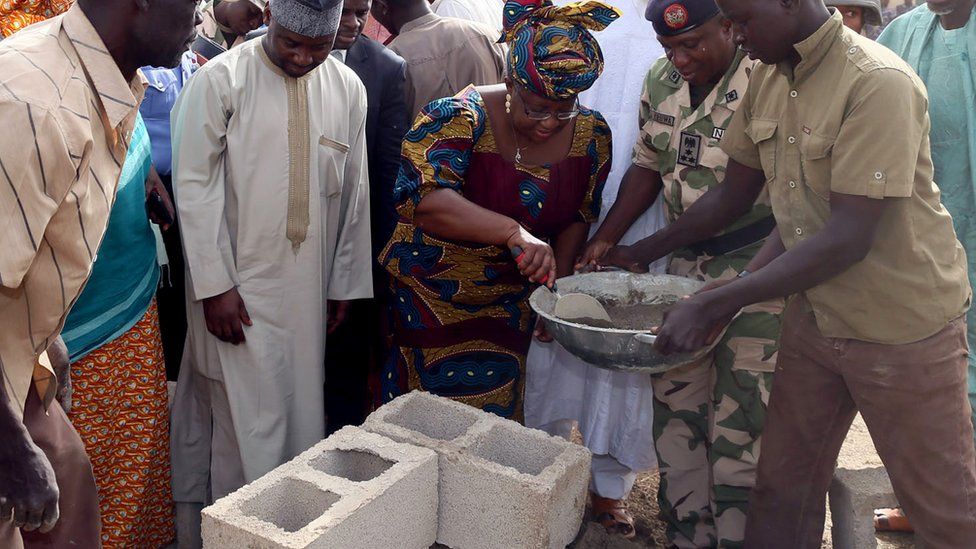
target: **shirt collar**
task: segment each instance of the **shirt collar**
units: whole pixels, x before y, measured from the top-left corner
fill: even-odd
[[[77,53],[94,90],[100,96],[102,107],[111,128],[116,128],[124,120],[135,112],[147,82],[139,70],[131,82],[126,82],[115,61],[79,4],[75,3],[66,13],[63,20],[63,27]]]
[[[423,26],[433,22],[440,18],[436,13],[430,13],[430,14],[417,18],[403,25],[400,30],[400,34],[402,34]]]
[[[725,105],[739,100],[742,96],[748,86],[748,78],[751,71],[747,67],[745,71],[740,70],[743,63],[750,63],[750,60],[745,59],[746,55],[741,49],[737,49],[734,59],[727,72],[716,87],[719,90],[725,90],[721,96],[717,96],[715,100],[715,105]]]
[[[840,12],[834,8],[829,8],[832,16],[814,33],[794,46],[800,57],[800,62],[794,67],[787,61],[780,62],[777,66],[778,70],[789,78],[799,80],[815,71],[819,64],[826,56],[832,42],[840,37],[843,31],[843,21]]]

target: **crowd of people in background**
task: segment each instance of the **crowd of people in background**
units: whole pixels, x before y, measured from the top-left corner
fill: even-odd
[[[0,224],[5,240],[0,259],[0,547],[201,547],[201,509],[257,479],[344,426],[360,424],[371,410],[411,390],[428,391],[583,444],[592,452],[589,517],[615,536],[637,535],[626,501],[640,472],[660,470],[658,501],[669,547],[820,547],[827,491],[837,454],[856,413],[865,420],[903,508],[877,510],[877,529],[914,531],[928,547],[959,548],[976,539],[976,358],[976,312],[970,307],[976,280],[976,25],[975,0],[210,0],[2,0],[0,6]],[[581,361],[552,340],[527,303],[530,292],[575,273],[604,268],[701,280],[705,288],[672,307],[656,330],[656,350],[667,354],[716,345],[704,358],[661,374],[609,371]]]

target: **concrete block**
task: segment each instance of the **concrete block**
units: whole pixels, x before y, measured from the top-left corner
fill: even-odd
[[[485,549],[501,547],[538,548],[563,548],[574,540],[579,530],[585,508],[591,456],[585,448],[505,420],[497,420],[484,432],[476,434],[472,443],[451,459],[450,466],[442,469],[439,541],[456,549]]]
[[[457,549],[534,548],[564,548],[578,533],[585,507],[591,455],[586,448],[450,400],[415,391],[394,400],[369,417],[363,427],[397,440],[433,449],[439,454],[439,508],[438,543]]]
[[[859,414],[852,425],[839,455],[837,465],[829,491],[829,502],[832,519],[831,537],[834,549],[875,549],[877,545],[873,523],[873,509],[899,506],[886,471],[863,420]]]
[[[347,427],[280,467],[203,510],[203,547],[208,548],[242,547],[266,549],[345,548],[386,549],[392,547],[418,549],[427,549],[435,542],[437,527],[437,454],[428,449],[395,442],[385,437],[353,427]]]
[[[414,444],[442,452],[459,451],[461,447],[470,441],[472,431],[477,424],[492,421],[497,418],[465,404],[423,392],[415,391],[402,396],[381,407],[370,415],[364,423],[363,428],[398,441]]]

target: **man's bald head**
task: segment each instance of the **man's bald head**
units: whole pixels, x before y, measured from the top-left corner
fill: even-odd
[[[822,0],[716,0],[722,12],[733,23],[733,36],[737,45],[747,52],[752,59],[758,59],[767,64],[774,64],[794,58],[798,55],[792,46],[809,36],[825,22],[830,16]]]
[[[398,34],[401,27],[410,21],[423,16],[432,12],[429,0],[373,0],[371,14],[373,18],[394,35]]]
[[[197,0],[77,0],[113,55],[120,69],[127,78],[131,78],[139,67],[149,65],[153,66],[174,67],[179,65],[180,59],[196,36],[195,27],[198,23]]]
[[[958,11],[963,10],[970,12],[974,9],[974,0],[927,0],[926,2],[929,10],[939,16],[949,15]]]

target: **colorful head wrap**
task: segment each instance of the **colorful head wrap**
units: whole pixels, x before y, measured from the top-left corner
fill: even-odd
[[[560,7],[554,6],[551,0],[507,0],[504,9],[504,31],[500,41],[509,44],[508,73],[510,78],[533,93],[554,100],[570,99],[592,86],[603,70],[604,58],[598,43],[590,31],[601,31],[621,16],[621,11],[596,0],[576,2]]]

